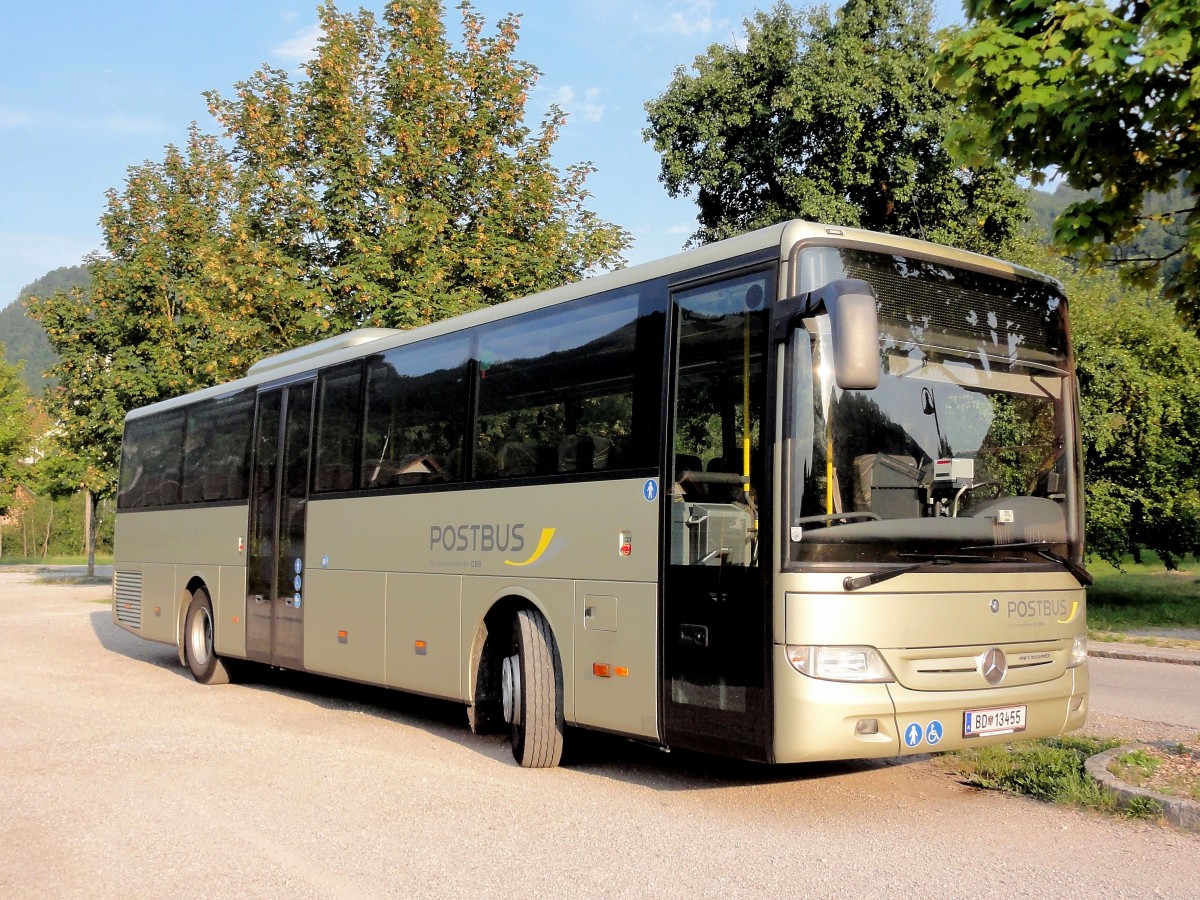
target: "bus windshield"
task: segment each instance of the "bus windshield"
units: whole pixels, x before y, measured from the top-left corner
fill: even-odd
[[[841,249],[842,275],[867,278],[879,297],[882,365],[877,389],[841,391],[835,383],[829,317],[818,316],[797,329],[789,342],[789,377],[791,388],[787,555],[786,562],[907,562],[954,553],[959,560],[1010,561],[1017,557],[1002,548],[1078,559],[1080,542],[1075,501],[1076,467],[1071,387],[1061,300],[1049,284],[1021,284],[938,265]]]

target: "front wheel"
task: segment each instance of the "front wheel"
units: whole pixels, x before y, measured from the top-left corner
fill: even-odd
[[[548,622],[538,611],[531,609],[517,610],[513,623],[513,654],[503,661],[501,674],[504,717],[512,727],[512,754],[521,767],[540,768],[557,766],[561,758],[564,732],[562,670]]]
[[[230,682],[230,675],[225,663],[214,651],[214,620],[211,601],[206,588],[200,588],[194,593],[186,614],[184,632],[184,648],[187,664],[196,681],[202,684],[224,684]]]

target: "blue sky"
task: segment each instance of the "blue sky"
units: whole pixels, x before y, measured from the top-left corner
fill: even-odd
[[[0,48],[0,307],[14,299],[22,287],[54,268],[76,264],[103,246],[98,224],[108,188],[122,188],[128,166],[161,159],[166,144],[183,144],[191,121],[215,134],[202,93],[214,89],[225,94],[264,63],[297,71],[316,41],[316,14],[313,0],[151,0],[147,2],[51,2],[8,5]],[[658,156],[640,137],[645,124],[644,102],[661,94],[678,65],[686,66],[712,42],[729,43],[743,35],[741,20],[774,0],[476,0],[474,6],[491,25],[509,11],[523,15],[518,56],[536,65],[543,73],[527,108],[534,122],[555,101],[571,116],[555,151],[560,166],[590,159],[599,169],[589,182],[593,211],[632,232],[631,264],[677,252],[695,228],[694,207],[688,199],[670,200],[658,180]],[[937,0],[939,25],[960,18],[959,0]],[[339,4],[340,8],[382,9],[382,0]],[[458,34],[458,13],[450,2],[450,33]]]

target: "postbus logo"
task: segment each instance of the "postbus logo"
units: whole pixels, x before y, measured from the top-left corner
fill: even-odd
[[[521,555],[526,549],[525,523],[474,523],[466,524],[430,525],[429,546],[430,551],[441,550],[450,553],[505,553],[504,565],[520,567],[528,566],[539,560],[552,544],[556,531],[555,527],[542,528],[532,551],[522,559]]]

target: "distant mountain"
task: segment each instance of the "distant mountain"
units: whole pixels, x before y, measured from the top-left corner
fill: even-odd
[[[49,383],[42,373],[58,360],[40,324],[27,314],[26,301],[33,296],[45,297],[77,287],[87,289],[90,283],[90,272],[84,265],[55,269],[22,289],[17,300],[0,310],[0,342],[4,347],[4,358],[11,364],[24,363],[22,378],[29,389],[36,395],[41,395]]]
[[[1030,190],[1030,207],[1033,217],[1031,224],[1039,233],[1039,239],[1048,240],[1052,233],[1054,220],[1069,204],[1082,201],[1091,196],[1099,197],[1098,191],[1091,194],[1068,187],[1065,183],[1060,183],[1053,193],[1039,190]],[[1114,247],[1113,258],[1163,257],[1182,246],[1183,240],[1172,232],[1178,230],[1178,226],[1165,226],[1153,221],[1148,221],[1145,228],[1131,245]],[[1183,187],[1181,178],[1171,192],[1149,195],[1145,201],[1143,214],[1150,215],[1189,208],[1196,205]],[[1163,274],[1168,276],[1177,270],[1182,260],[1175,257],[1166,263]]]

